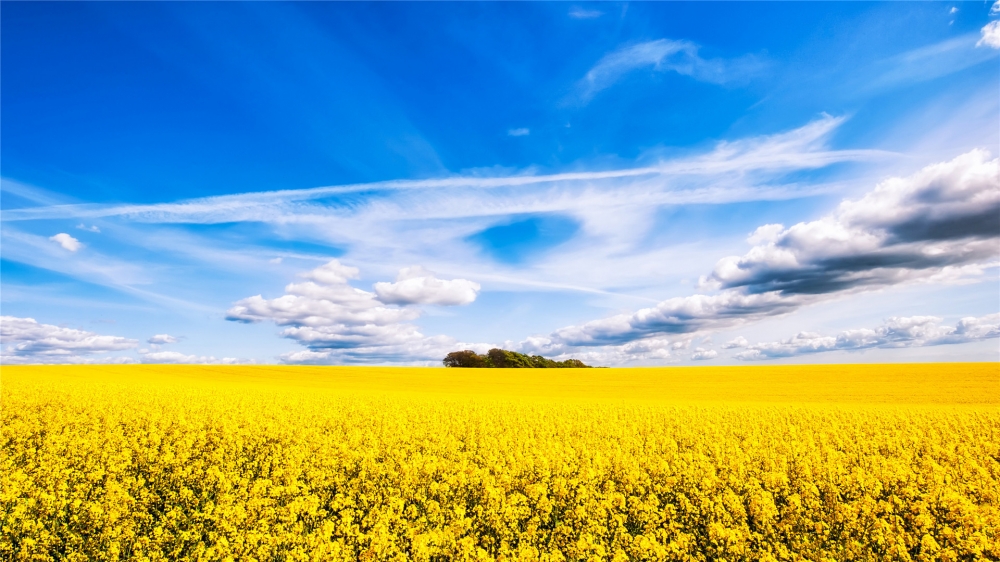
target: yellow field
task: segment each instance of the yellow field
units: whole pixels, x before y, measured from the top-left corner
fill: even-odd
[[[0,395],[0,560],[731,560],[996,560],[1000,558],[1000,370],[997,363],[932,365],[548,370],[171,366],[3,367]]]

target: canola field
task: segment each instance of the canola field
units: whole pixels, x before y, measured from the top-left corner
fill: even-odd
[[[322,367],[100,366],[2,367],[0,379],[0,560],[677,560],[708,561],[1000,560],[1000,364],[938,364],[705,368],[508,370]]]

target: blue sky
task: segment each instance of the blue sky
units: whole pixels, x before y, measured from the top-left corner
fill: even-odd
[[[134,361],[437,364],[447,351],[495,347],[610,365],[773,362],[997,361],[1000,330],[1000,179],[1000,7],[986,3],[557,3],[4,3],[2,21],[0,300],[5,363]]]

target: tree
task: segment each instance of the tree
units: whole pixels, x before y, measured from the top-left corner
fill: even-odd
[[[448,354],[443,361],[445,367],[486,368],[587,368],[591,367],[576,359],[569,359],[559,362],[537,355],[530,356],[520,353],[496,348],[488,350],[487,355],[480,355],[471,350],[456,351]]]
[[[536,367],[528,356],[519,353],[496,348],[492,348],[487,355],[489,361],[494,368],[532,368]]]
[[[446,367],[484,368],[488,366],[485,357],[477,354],[471,350],[465,350],[448,353],[443,362]]]

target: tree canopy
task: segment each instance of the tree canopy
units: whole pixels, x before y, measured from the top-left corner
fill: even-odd
[[[556,361],[537,355],[528,355],[516,352],[493,348],[484,355],[478,354],[471,350],[458,351],[450,353],[444,358],[443,362],[446,367],[482,368],[591,368],[578,359],[568,359],[564,361]]]

